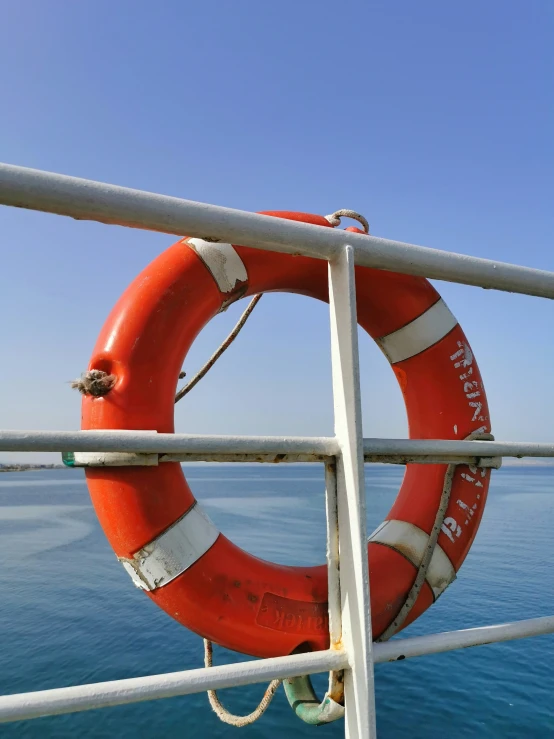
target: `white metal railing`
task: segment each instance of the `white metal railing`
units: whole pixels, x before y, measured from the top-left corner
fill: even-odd
[[[345,670],[345,736],[369,739],[376,736],[373,678],[374,663],[554,632],[554,616],[372,644],[365,523],[364,462],[468,463],[495,468],[499,456],[554,456],[554,444],[478,441],[362,439],[354,264],[554,299],[554,273],[421,247],[364,235],[318,227],[40,171],[0,164],[0,203],[84,219],[175,234],[215,238],[252,247],[325,259],[329,264],[332,367],[336,437],[242,437],[157,434],[153,431],[61,432],[29,431],[0,431],[0,451],[71,451],[79,455],[121,453],[129,464],[155,464],[172,461],[193,461],[328,462],[336,459],[336,479],[329,480],[331,465],[327,464],[327,511],[336,510],[337,522],[331,517],[327,537],[340,537],[340,573],[334,557],[329,557],[330,650],[166,674],[0,697],[0,721],[12,721],[192,693],[330,670]]]
[[[0,430],[0,450],[24,452],[57,452],[64,450],[79,452],[123,452],[162,455],[158,461],[227,461],[237,455],[254,462],[260,457],[269,457],[273,462],[278,456],[282,462],[298,461],[299,456],[306,461],[324,461],[340,454],[340,446],[336,437],[299,437],[229,436],[157,433],[153,431],[134,431],[122,430],[100,431],[42,431]],[[399,458],[409,458],[419,462],[427,462],[430,456],[442,463],[455,462],[473,464],[480,459],[483,466],[488,466],[485,460],[496,457],[554,457],[554,444],[528,442],[432,440],[365,438],[362,442],[364,458],[368,461],[385,462]]]
[[[404,243],[335,229],[325,229],[300,222],[269,218],[256,214],[52,173],[0,163],[0,204],[9,205],[64,215],[80,220],[88,220],[155,231],[182,236],[208,237],[246,246],[334,261],[347,244],[352,246],[356,264],[371,267],[482,287],[543,297],[554,298],[554,273]]]

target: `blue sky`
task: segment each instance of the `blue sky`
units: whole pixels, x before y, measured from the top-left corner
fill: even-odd
[[[327,213],[344,206],[365,213],[375,235],[553,270],[554,5],[548,0],[524,3],[488,2],[278,2],[111,2],[21,1],[3,4],[0,31],[1,93],[0,160],[249,210],[288,209]],[[2,348],[0,427],[77,429],[80,401],[67,383],[85,368],[97,334],[114,301],[134,276],[173,240],[167,236],[82,222],[15,209],[0,208]],[[325,306],[291,295],[270,295],[262,300],[242,335],[201,385],[177,407],[177,429],[200,433],[332,434],[328,316]],[[436,283],[469,337],[481,367],[489,397],[494,431],[498,439],[551,441],[554,398],[551,388],[553,306],[544,300]],[[406,436],[403,402],[389,366],[367,336],[360,336],[365,435]],[[243,302],[216,319],[197,340],[185,368],[191,374],[221,341],[244,307]]]

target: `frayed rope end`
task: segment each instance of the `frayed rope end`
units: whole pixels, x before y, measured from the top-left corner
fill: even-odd
[[[117,379],[115,375],[99,370],[91,370],[82,374],[80,378],[70,383],[71,387],[78,390],[84,396],[90,395],[94,397],[101,397],[107,394],[113,387]]]

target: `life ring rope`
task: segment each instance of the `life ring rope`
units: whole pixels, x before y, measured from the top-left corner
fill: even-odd
[[[443,489],[434,524],[425,544],[415,580],[407,596],[404,604],[396,617],[375,641],[380,642],[386,641],[392,637],[404,623],[419,596],[423,582],[427,579],[436,599],[456,577],[456,573],[443,549],[438,545],[438,538],[443,528],[447,510],[450,502],[454,474],[459,464],[453,463],[448,465],[444,481]],[[466,436],[464,441],[494,441],[494,435],[479,430]],[[437,560],[436,572],[434,578],[431,569],[435,560]],[[377,536],[369,539],[380,543],[386,543]],[[386,521],[382,526],[384,528],[389,524],[401,522]],[[397,545],[385,544],[399,551]],[[440,574],[447,572],[446,576],[441,581]]]

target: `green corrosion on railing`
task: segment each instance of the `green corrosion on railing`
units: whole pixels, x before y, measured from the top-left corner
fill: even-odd
[[[327,694],[321,702],[316,695],[309,676],[302,676],[283,680],[283,685],[285,693],[291,707],[299,719],[310,725],[318,726],[332,722],[344,716],[344,707]]]
[[[75,456],[74,452],[62,452],[61,455],[63,464],[68,467],[74,467],[75,465]]]

